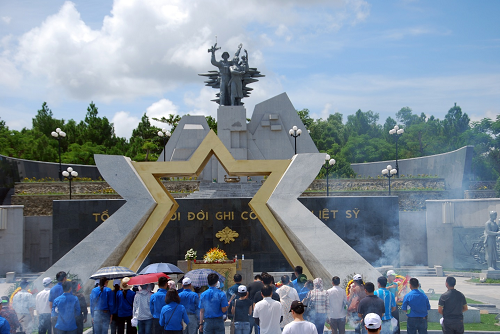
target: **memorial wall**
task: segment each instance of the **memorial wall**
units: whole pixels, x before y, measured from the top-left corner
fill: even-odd
[[[179,207],[143,265],[156,262],[167,262],[174,263],[183,258],[188,249],[193,248],[198,252],[198,260],[202,259],[204,253],[213,247],[219,247],[226,251],[230,258],[244,255],[248,259],[254,259],[254,271],[289,271],[293,270],[249,206],[250,198],[227,198],[225,199],[177,199]],[[316,197],[298,199],[312,212],[370,263],[376,265],[399,265],[399,221],[397,197],[351,197],[337,198]],[[80,200],[76,201],[53,201],[53,251],[52,258],[53,264],[90,233],[124,204],[125,200]],[[112,240],[113,231],[108,231]]]

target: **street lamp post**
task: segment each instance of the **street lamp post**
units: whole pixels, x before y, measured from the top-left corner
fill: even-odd
[[[77,177],[78,175],[79,174],[75,171],[74,171],[72,167],[68,167],[67,170],[62,172],[62,176],[66,177],[69,181],[70,199],[71,201],[72,191],[72,179]]]
[[[166,151],[165,149],[166,143],[168,139],[171,135],[171,133],[164,128],[162,130],[158,131],[158,136],[159,136],[163,139],[163,143],[164,159],[164,163],[166,160]]]
[[[391,194],[391,178],[398,172],[397,169],[393,169],[391,165],[388,165],[386,169],[382,170],[382,174],[386,177],[388,178],[389,182],[389,197]]]
[[[293,137],[294,137],[295,142],[294,149],[295,154],[297,154],[297,147],[296,145],[297,141],[296,141],[299,136],[301,135],[302,131],[300,128],[299,130],[297,126],[293,126],[292,129],[289,130],[289,134]]]
[[[58,145],[59,165],[59,178],[61,182],[62,180],[62,176],[61,155],[61,139],[65,137],[66,135],[65,131],[64,133],[60,128],[57,128],[55,131],[51,132],[51,134],[54,138],[58,140]]]
[[[331,159],[330,155],[326,154],[325,159],[325,164],[321,167],[324,168],[326,170],[326,174],[327,186],[326,185],[327,193],[327,198],[329,195],[329,170],[333,167],[336,162],[333,158]]]
[[[394,128],[389,131],[389,134],[394,135],[396,135],[396,165],[395,169],[397,170],[397,177],[399,178],[398,158],[398,140],[400,136],[404,133],[404,129],[400,129],[397,124],[396,126],[395,124]]]

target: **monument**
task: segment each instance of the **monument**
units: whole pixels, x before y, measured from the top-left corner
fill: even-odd
[[[497,211],[490,211],[490,219],[485,223],[484,236],[485,259],[487,263],[488,269],[481,272],[480,279],[485,280],[489,278],[492,279],[500,279],[500,271],[498,267],[498,251],[497,247],[498,241],[496,240],[500,237],[499,227],[496,222],[497,216]]]
[[[249,124],[246,120],[246,112],[241,101],[251,90],[247,85],[263,75],[248,66],[248,52],[240,61],[241,44],[230,61],[228,52],[223,53],[221,61],[215,61],[215,53],[218,49],[215,44],[209,51],[212,55],[212,63],[220,70],[209,72],[207,85],[220,89],[215,102],[219,103],[218,114],[218,135],[206,127],[201,117],[185,117],[174,132],[165,149],[168,157],[167,161],[147,162],[135,162],[126,157],[120,156],[95,155],[96,164],[102,176],[127,202],[45,272],[43,276],[54,276],[59,270],[69,271],[84,279],[102,267],[116,265],[128,267],[134,271],[138,270],[180,206],[163,185],[160,179],[166,177],[199,177],[202,172],[207,172],[202,179],[212,181],[215,172],[219,183],[227,177],[258,177],[266,179],[250,201],[248,205],[292,268],[300,264],[308,277],[322,277],[325,282],[330,282],[332,276],[347,277],[355,273],[362,274],[364,279],[375,281],[380,273],[331,229],[299,201],[298,197],[316,177],[325,160],[325,153],[319,153],[306,130],[301,141],[303,146],[295,155],[287,128],[296,125],[304,127],[287,96],[283,94],[257,105]],[[85,289],[90,289],[94,282],[86,282]],[[41,287],[41,277],[34,282],[37,287]],[[207,171],[207,164],[217,162]],[[181,138],[189,138],[187,146]],[[397,205],[397,198],[392,200]]]

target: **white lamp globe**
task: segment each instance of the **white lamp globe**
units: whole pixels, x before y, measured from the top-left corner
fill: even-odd
[[[298,127],[297,129],[297,126],[293,126],[292,129],[295,131],[297,131]]]
[[[61,137],[65,137],[66,135],[66,133],[62,131],[60,131],[59,134]]]
[[[58,137],[58,133],[54,131],[50,133],[52,134],[51,135],[54,137]]]
[[[397,170],[396,169],[392,169],[390,172],[392,176],[393,175],[397,173]]]
[[[168,130],[166,133],[167,138],[168,137],[172,136],[171,135],[171,134]]]
[[[392,170],[392,166],[390,165],[388,165],[387,168],[387,170],[390,170],[388,171]]]
[[[394,128],[396,131],[399,129],[399,126],[395,125]]]
[[[329,162],[329,164],[333,166],[336,162],[335,159],[330,159]]]
[[[383,169],[382,172],[383,175],[386,175],[388,173],[388,169]]]
[[[297,133],[299,136],[302,132],[302,130],[300,129],[299,130],[298,128]]]
[[[71,174],[73,177],[77,177],[78,175],[78,173],[76,171],[72,171]]]
[[[72,167],[68,167],[67,170],[70,174],[73,170],[73,168]]]
[[[56,128],[56,132],[58,133],[62,131],[61,130],[60,128]]]
[[[63,176],[68,177],[69,176],[69,172],[67,171],[63,171],[62,174]]]
[[[325,160],[328,161],[329,161],[331,157],[329,156],[331,155],[327,154],[325,156]]]
[[[294,130],[292,129],[290,129],[289,132],[290,135],[293,135],[294,134]]]
[[[163,137],[163,132],[162,131],[158,131],[157,135],[158,133],[158,136]]]
[[[399,129],[397,132],[397,134],[401,134],[405,132],[404,131],[403,129]]]

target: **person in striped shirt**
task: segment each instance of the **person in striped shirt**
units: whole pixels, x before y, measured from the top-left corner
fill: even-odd
[[[382,322],[382,327],[381,334],[391,334],[395,331],[391,329],[391,319],[393,318],[391,314],[393,312],[398,308],[396,303],[394,294],[386,288],[387,284],[387,278],[383,276],[378,278],[378,290],[373,293],[384,301],[385,310],[384,314],[381,318]]]

